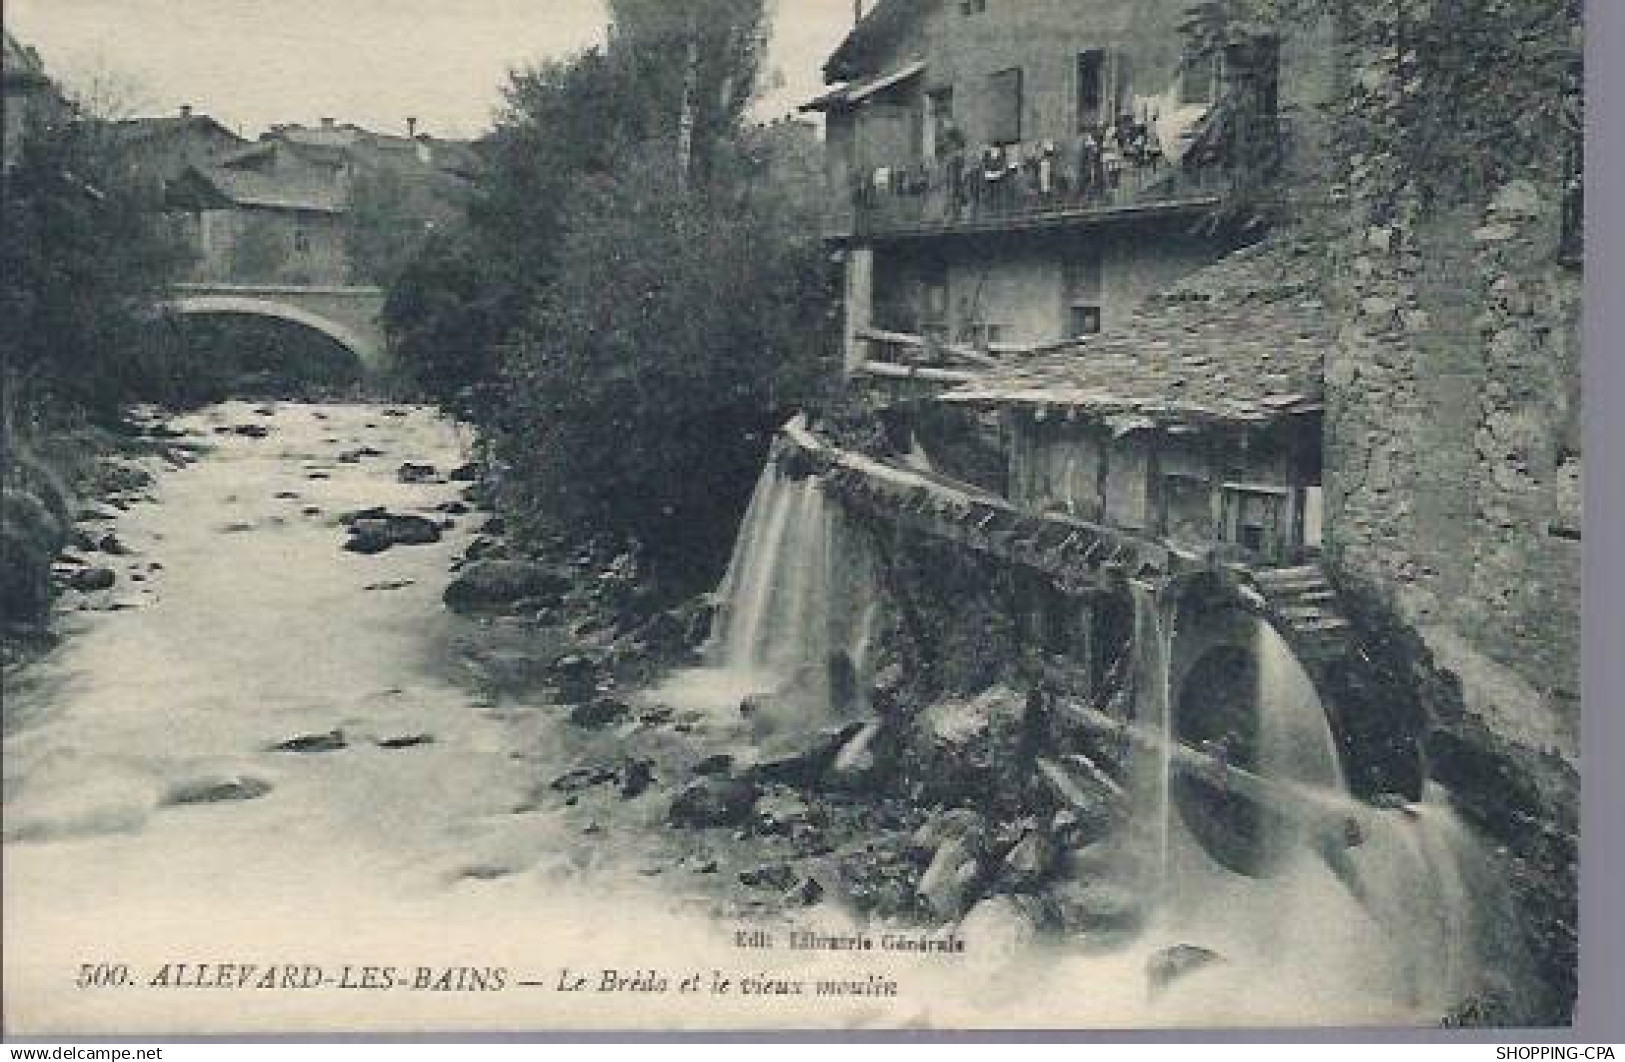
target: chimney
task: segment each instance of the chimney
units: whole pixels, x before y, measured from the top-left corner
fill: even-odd
[[[853,0],[854,18],[854,24],[861,22],[863,17],[863,0]]]
[[[417,134],[417,117],[408,117],[406,120],[408,135],[409,138],[415,139]]]
[[[335,119],[331,117],[321,117],[321,124],[323,129],[330,130],[335,127]]]
[[[179,115],[182,120],[187,120],[191,118],[193,114],[193,107],[189,104],[182,104],[179,108]]]

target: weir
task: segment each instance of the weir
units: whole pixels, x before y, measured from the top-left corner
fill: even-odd
[[[659,692],[664,699],[734,715],[746,698],[755,698],[759,727],[797,731],[852,720],[862,714],[871,666],[871,645],[879,606],[874,559],[813,475],[793,476],[780,462],[771,460],[764,467],[742,523],[726,573],[716,595],[716,611],[703,653],[704,667],[679,674]]]
[[[1347,976],[1379,982],[1398,1006],[1447,1008],[1472,989],[1490,956],[1505,961],[1483,918],[1502,909],[1505,894],[1487,856],[1435,788],[1422,801],[1367,801],[1352,792],[1343,749],[1314,675],[1280,631],[1259,612],[1262,595],[1217,578],[1193,595],[1153,565],[1136,578],[1124,560],[1155,555],[1105,532],[1077,556],[1087,565],[1115,542],[1098,574],[1126,593],[1134,611],[1128,719],[1103,710],[1102,691],[1052,701],[1072,725],[1117,747],[1131,819],[1112,843],[1118,862],[1106,879],[1129,884],[1148,914],[1136,944],[1203,943],[1271,969],[1301,961],[1327,917],[1338,919]],[[692,692],[727,712],[751,694],[768,692],[794,706],[797,718],[774,718],[773,730],[844,718],[863,711],[879,600],[879,565],[846,509],[872,518],[876,499],[899,494],[898,511],[931,512],[933,491],[940,488],[952,513],[1001,512],[999,499],[829,447],[797,421],[788,426],[761,475],[722,584],[703,668],[679,676],[661,694]],[[1041,749],[1033,771],[1062,791],[1068,788],[1065,749]],[[975,552],[993,552],[994,540],[986,536],[958,544]],[[1087,580],[1070,585],[1086,597],[1099,591]]]

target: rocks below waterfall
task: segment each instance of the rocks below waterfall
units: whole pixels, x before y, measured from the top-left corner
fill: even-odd
[[[754,783],[741,778],[703,778],[688,784],[673,800],[668,813],[668,819],[672,825],[685,828],[740,827],[750,820],[759,791]]]
[[[443,595],[444,604],[455,611],[466,612],[503,610],[525,600],[555,601],[571,587],[570,579],[552,567],[537,562],[518,560],[479,560],[465,566],[448,585]]]

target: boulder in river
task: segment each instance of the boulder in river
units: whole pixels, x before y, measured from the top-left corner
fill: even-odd
[[[410,484],[431,482],[437,478],[438,474],[437,469],[431,464],[411,462],[404,462],[397,471],[397,477],[400,482]]]
[[[1057,861],[1057,850],[1051,839],[1040,830],[1029,831],[1006,855],[999,870],[999,882],[1001,887],[1013,892],[1024,892],[1032,890],[1045,880],[1055,869]]]
[[[1223,956],[1208,948],[1187,944],[1179,944],[1160,950],[1147,960],[1146,971],[1149,990],[1153,998],[1163,993],[1177,981],[1202,969],[1226,962]]]
[[[968,797],[1018,799],[1031,776],[1030,766],[1021,762],[1028,721],[1028,698],[1005,686],[995,686],[973,697],[942,700],[920,712],[912,739],[913,755],[907,758],[928,796],[957,802]]]
[[[116,582],[116,574],[112,569],[104,567],[86,567],[74,572],[68,581],[74,590],[87,593],[109,590]]]
[[[435,743],[434,735],[426,733],[418,733],[379,739],[375,742],[378,747],[389,750],[397,750],[422,746]]]
[[[126,556],[132,551],[114,534],[109,533],[103,536],[97,543],[98,548],[101,552],[113,556]]]
[[[1069,933],[1088,934],[1115,934],[1132,932],[1141,925],[1144,915],[1143,898],[1130,887],[1107,880],[1085,881],[1064,879],[1051,885],[1046,892],[1059,916],[1063,928]]]
[[[273,786],[264,779],[231,771],[183,780],[171,785],[163,798],[162,803],[170,806],[244,801],[258,798],[270,792]]]
[[[300,735],[272,745],[273,751],[278,751],[305,754],[337,751],[348,747],[348,742],[342,730],[336,729],[325,733]]]
[[[620,792],[623,799],[633,800],[645,792],[654,784],[655,778],[652,761],[645,759],[628,759],[621,774],[621,783]]]
[[[572,724],[587,729],[601,729],[617,724],[631,714],[630,706],[618,698],[606,695],[597,697],[587,702],[576,705],[571,711],[569,719]]]
[[[825,776],[840,751],[863,727],[863,723],[853,723],[837,728],[826,728],[811,733],[768,736],[763,742],[760,758],[751,772],[761,781],[794,786],[810,786],[818,784]]]
[[[980,876],[981,870],[977,855],[964,838],[950,837],[942,842],[917,887],[917,896],[938,917],[957,918],[964,910],[970,891]]]
[[[455,611],[463,612],[501,609],[528,598],[555,598],[569,589],[569,579],[551,567],[535,562],[519,560],[480,560],[465,566],[448,585],[443,595],[444,604]]]
[[[756,786],[745,778],[704,778],[692,782],[677,794],[669,808],[668,819],[673,826],[685,828],[736,827],[746,824],[750,819],[758,794]]]
[[[453,468],[448,475],[449,480],[456,482],[475,482],[479,476],[479,466],[472,461]]]
[[[343,546],[347,551],[365,554],[381,553],[397,545],[421,545],[439,542],[442,531],[434,521],[413,514],[386,514],[379,517],[369,516],[356,519],[349,525],[350,540]]]

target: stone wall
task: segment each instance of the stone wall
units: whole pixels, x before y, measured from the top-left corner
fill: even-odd
[[[1470,140],[1471,124],[1462,118],[1457,161],[1431,163],[1417,145],[1451,133],[1417,96],[1447,64],[1415,42],[1448,26],[1417,27],[1421,7],[1349,4],[1340,15],[1338,60],[1346,76],[1333,131],[1343,161],[1329,177],[1328,233],[1338,339],[1326,357],[1326,536],[1330,567],[1364,627],[1414,637],[1414,651],[1402,665],[1430,695],[1429,767],[1470,821],[1503,846],[1533,959],[1553,993],[1537,1007],[1544,1020],[1564,1020],[1574,999],[1580,630],[1580,269],[1563,254],[1564,152],[1556,139],[1546,155]],[[1529,84],[1509,75],[1504,101],[1456,100],[1462,111],[1499,106],[1535,113],[1553,101],[1517,96]],[[1492,0],[1440,5],[1434,11],[1494,18]],[[1557,35],[1523,47],[1562,49]],[[1472,179],[1441,171],[1459,165],[1465,157]]]

